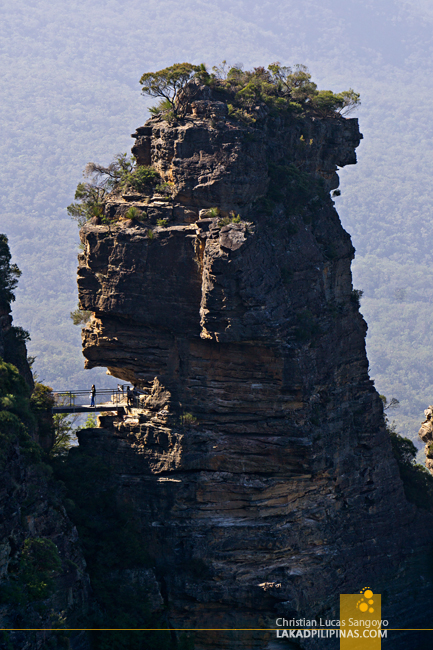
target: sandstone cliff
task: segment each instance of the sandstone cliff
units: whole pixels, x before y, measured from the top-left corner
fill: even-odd
[[[424,411],[426,419],[423,423],[419,431],[419,435],[422,441],[426,443],[425,449],[426,459],[426,467],[433,475],[433,420],[432,422],[433,406],[431,405]]]
[[[355,150],[361,140],[357,120],[333,116],[280,116],[258,106],[255,124],[247,125],[229,117],[227,105],[203,87],[184,118],[169,122],[157,116],[136,130],[133,151],[140,165],[152,165],[166,184],[166,191],[112,193],[104,205],[107,224],[89,223],[80,232],[85,251],[80,255],[78,278],[80,305],[94,315],[82,334],[86,367],[105,366],[115,376],[132,382],[142,390],[141,405],[125,418],[102,417],[99,428],[80,432],[80,448],[103,459],[115,471],[117,500],[132,507],[164,596],[172,628],[275,628],[275,616],[314,615],[338,609],[338,593],[355,593],[368,583],[376,592],[387,591],[389,603],[382,613],[397,627],[413,627],[424,617],[412,596],[416,585],[427,599],[432,583],[422,556],[431,547],[431,515],[421,513],[406,500],[384,421],[382,404],[369,376],[364,341],[366,328],[352,284],[350,266],[355,252],[328,193],[338,186],[337,167],[356,163]],[[274,634],[202,632],[195,633],[196,648],[266,647]],[[142,212],[140,222],[123,218],[132,205]]]

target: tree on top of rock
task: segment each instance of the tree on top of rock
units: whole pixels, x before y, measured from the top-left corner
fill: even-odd
[[[202,67],[187,63],[177,63],[173,65],[156,72],[151,72],[143,74],[140,80],[140,84],[142,87],[142,94],[161,99],[158,105],[149,109],[151,113],[155,114],[162,111],[171,110],[175,116],[177,112],[176,100],[179,93]]]
[[[231,116],[252,125],[257,120],[257,106],[265,106],[272,112],[286,112],[324,116],[347,115],[360,105],[360,96],[352,89],[338,93],[327,90],[318,90],[306,66],[299,64],[293,67],[283,66],[278,62],[270,64],[267,69],[262,66],[249,70],[243,70],[242,65],[228,66],[224,60],[221,66],[214,66],[210,74],[203,63],[199,67],[189,63],[179,63],[156,72],[144,73],[141,78],[142,94],[162,99],[158,105],[149,109],[152,114],[164,113],[168,119],[183,116],[192,97],[182,92],[192,79],[196,78],[195,93],[199,92],[200,84],[219,91],[218,101],[226,101]]]

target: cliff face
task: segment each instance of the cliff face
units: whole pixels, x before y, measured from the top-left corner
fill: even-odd
[[[31,633],[19,630],[74,626],[84,615],[88,606],[90,586],[76,528],[69,519],[63,505],[63,495],[59,484],[53,480],[51,467],[45,463],[41,447],[36,443],[49,444],[48,436],[44,435],[44,417],[50,418],[49,412],[36,412],[29,398],[34,385],[27,357],[24,331],[13,327],[9,301],[13,284],[7,238],[0,234],[0,514],[0,626],[3,630],[0,641],[0,647],[9,650],[34,650],[54,644],[58,647],[66,647],[68,641],[62,632],[56,632],[54,639],[49,632]],[[87,641],[76,634],[71,647],[85,649]]]
[[[423,423],[419,431],[419,436],[422,441],[426,443],[425,449],[426,459],[425,465],[432,475],[433,473],[433,423],[432,419],[433,411],[433,407],[431,404],[424,412],[426,419]]]
[[[79,260],[78,286],[81,307],[95,314],[82,336],[87,367],[106,366],[113,375],[136,384],[143,392],[140,405],[125,418],[101,417],[99,428],[80,432],[80,444],[88,453],[100,456],[116,471],[118,498],[133,505],[144,542],[154,559],[173,627],[237,628],[275,626],[275,616],[314,615],[338,608],[338,593],[354,593],[368,583],[379,593],[386,586],[395,617],[400,607],[399,628],[417,620],[419,612],[408,594],[410,582],[418,583],[423,567],[408,569],[405,563],[410,548],[419,554],[431,544],[430,522],[406,501],[383,418],[382,404],[369,376],[364,341],[366,329],[352,285],[350,266],[355,251],[328,194],[338,186],[337,167],[356,163],[355,150],[360,140],[357,120],[334,117],[277,118],[258,108],[255,126],[246,126],[228,117],[226,103],[215,101],[206,90],[184,119],[170,123],[157,116],[136,131],[133,151],[139,163],[153,166],[169,186],[172,195],[127,193],[110,196],[104,214],[116,221],[106,225],[87,224],[80,232],[85,249]],[[233,634],[196,633],[196,647],[233,647]],[[241,633],[236,647],[264,647],[264,635]],[[131,205],[142,211],[147,220],[135,222],[121,218]],[[163,218],[168,225],[154,225]]]
[[[59,487],[51,478],[48,466],[28,459],[16,443],[7,450],[7,458],[3,457],[5,444],[2,440],[2,456],[0,506],[2,515],[0,531],[0,622],[2,628],[19,630],[31,628],[74,627],[87,610],[90,592],[89,581],[77,531],[65,512]],[[15,631],[7,634],[3,639],[6,648],[34,650],[45,646],[49,633],[30,634],[26,632]],[[79,639],[75,639],[71,647],[80,647]],[[62,634],[57,633],[61,638],[56,640],[61,648]],[[42,587],[45,581],[49,587]]]

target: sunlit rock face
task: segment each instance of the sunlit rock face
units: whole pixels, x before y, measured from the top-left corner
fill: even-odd
[[[87,367],[106,366],[114,376],[131,381],[142,390],[141,406],[125,418],[102,417],[99,428],[80,432],[80,444],[90,453],[99,455],[116,470],[118,496],[133,506],[146,546],[153,557],[172,627],[221,628],[275,627],[275,617],[317,616],[326,611],[338,616],[339,594],[357,592],[368,583],[377,593],[387,589],[389,605],[403,627],[423,616],[409,592],[411,583],[419,585],[423,563],[407,568],[407,555],[418,558],[431,546],[431,518],[407,503],[384,423],[382,403],[369,377],[364,341],[366,329],[352,285],[350,265],[355,252],[328,193],[338,186],[337,167],[356,163],[355,150],[361,140],[357,120],[338,117],[274,117],[262,111],[253,127],[229,118],[226,105],[205,93],[182,120],[170,123],[157,116],[136,131],[133,151],[139,163],[155,167],[171,193],[119,193],[109,196],[104,213],[117,221],[107,225],[87,224],[83,229],[78,281],[81,307],[94,313],[82,335]],[[196,632],[196,648],[266,648],[276,633]],[[132,205],[147,217],[135,222],[123,217]],[[431,585],[424,571],[422,585]]]

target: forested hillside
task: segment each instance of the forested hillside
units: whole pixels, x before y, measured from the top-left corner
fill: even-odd
[[[429,267],[432,148],[430,108],[433,92],[430,80],[433,10],[428,1],[382,0],[367,3],[357,0],[247,2],[243,0],[176,2],[126,0],[122,4],[99,0],[84,2],[18,0],[4,5],[0,13],[2,88],[0,120],[1,192],[0,230],[8,234],[14,258],[23,272],[14,309],[15,322],[33,332],[29,352],[37,357],[35,367],[41,378],[55,387],[78,387],[112,381],[102,370],[83,371],[79,328],[73,326],[68,313],[76,307],[75,271],[78,248],[78,229],[65,212],[87,161],[107,163],[118,153],[127,151],[133,142],[128,135],[147,118],[146,101],[140,94],[139,80],[144,71],[156,70],[177,61],[204,62],[210,67],[224,60],[250,67],[278,61],[286,65],[301,63],[308,65],[318,86],[338,91],[351,87],[361,93],[362,107],[356,111],[365,138],[358,150],[358,165],[341,172],[341,194],[335,204],[358,252],[353,266],[355,288],[364,290],[361,307],[369,326],[368,345],[371,373],[380,392],[400,400],[400,406],[391,416],[405,435],[415,438],[424,408],[433,400],[433,372],[429,359],[433,335],[429,308],[433,293],[433,273]]]

